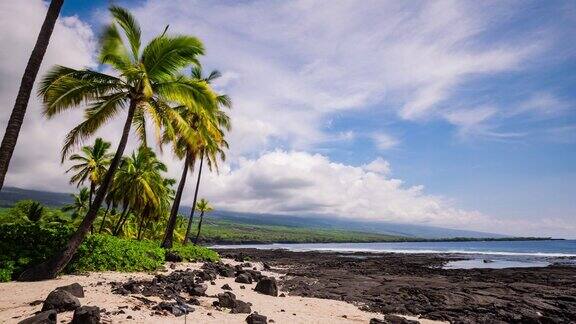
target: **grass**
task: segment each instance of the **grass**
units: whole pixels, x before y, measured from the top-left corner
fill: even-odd
[[[406,237],[381,234],[329,229],[320,229],[272,225],[260,225],[242,224],[221,220],[206,219],[203,224],[201,236],[201,241],[211,243],[233,244],[248,243],[340,243],[385,242],[406,241]]]

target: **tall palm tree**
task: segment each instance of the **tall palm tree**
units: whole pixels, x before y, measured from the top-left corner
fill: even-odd
[[[66,171],[68,172],[73,171],[77,172],[71,178],[70,183],[77,183],[77,187],[83,184],[86,180],[90,180],[89,199],[89,203],[92,204],[93,194],[97,186],[99,186],[103,179],[107,171],[107,168],[110,163],[113,155],[107,151],[111,146],[111,142],[106,142],[101,138],[97,138],[93,146],[84,146],[81,150],[84,155],[74,154],[69,158],[70,161],[79,162]]]
[[[172,147],[175,154],[178,158],[185,160],[183,169],[179,184],[176,193],[162,244],[163,248],[171,248],[173,243],[173,237],[182,195],[186,180],[188,169],[192,171],[196,160],[200,154],[202,148],[209,144],[213,147],[227,147],[227,143],[224,139],[224,130],[230,130],[230,117],[220,108],[224,107],[231,108],[231,99],[226,95],[218,95],[215,99],[215,107],[218,109],[205,109],[200,111],[196,111],[192,109],[178,109],[182,116],[196,132],[196,137],[192,145],[181,137],[168,136],[172,134],[165,134],[163,141],[172,143]],[[199,65],[192,68],[191,76],[195,79],[203,81],[209,84],[222,75],[217,71],[213,71],[206,77],[203,76],[201,67]],[[200,179],[203,162],[201,157],[198,178],[194,196],[193,206],[195,206],[198,193],[198,183]],[[194,215],[193,209],[188,223],[187,234],[189,234]],[[216,159],[213,154],[208,162],[211,168],[213,164],[217,167]],[[185,243],[188,236],[185,236],[184,243]],[[222,160],[225,156],[222,151]]]
[[[72,219],[77,219],[80,215],[84,215],[88,211],[90,203],[89,200],[89,189],[85,187],[80,189],[79,194],[72,194],[73,200],[72,204],[65,205],[61,210],[67,212],[71,212]]]
[[[203,198],[197,203],[196,208],[199,212],[200,210],[200,220],[198,226],[198,231],[196,237],[193,244],[197,245],[200,236],[203,219],[204,214],[213,211],[214,209],[209,203],[206,199]]]
[[[133,123],[142,142],[146,143],[146,122],[148,118],[156,128],[175,128],[170,130],[191,141],[193,132],[177,112],[171,108],[171,104],[175,103],[189,107],[205,107],[211,105],[215,96],[205,82],[177,74],[184,68],[198,63],[197,57],[204,52],[203,45],[197,38],[185,35],[177,36],[166,36],[166,31],[152,40],[141,51],[141,30],[134,17],[125,9],[113,6],[109,9],[114,21],[104,29],[100,42],[100,63],[110,65],[116,72],[110,75],[90,70],[78,70],[57,65],[44,77],[39,92],[44,101],[44,114],[49,118],[86,102],[85,120],[71,130],[67,136],[62,151],[62,160],[66,158],[70,150],[83,140],[91,136],[104,124],[127,108],[127,114],[120,140],[115,154],[95,196],[92,204],[82,222],[63,250],[47,261],[24,271],[19,280],[37,280],[53,278],[62,270],[71,259],[93,224],[114,175],[120,163]],[[118,26],[123,32],[122,36],[119,31]]]
[[[51,35],[63,4],[64,0],[52,0],[49,6],[46,16],[22,77],[19,89],[13,109],[9,119],[3,139],[0,146],[0,190],[2,189],[11,158],[15,148],[21,127],[23,123],[28,103],[36,77],[49,43]]]

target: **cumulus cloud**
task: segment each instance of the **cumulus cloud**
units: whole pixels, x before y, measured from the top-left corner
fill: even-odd
[[[408,186],[401,180],[388,177],[389,163],[379,157],[363,167],[357,167],[331,161],[326,156],[298,151],[285,151],[277,150],[265,153],[254,159],[241,159],[237,168],[223,170],[220,175],[209,174],[202,189],[202,195],[218,202],[221,208],[249,212],[270,212],[303,215],[309,214],[336,215],[361,219],[424,223],[442,225],[469,224],[477,222],[483,216],[479,213],[460,210],[454,207],[449,200],[424,193],[424,186]]]

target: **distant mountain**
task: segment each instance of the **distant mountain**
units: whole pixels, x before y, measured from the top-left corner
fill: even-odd
[[[45,205],[53,207],[59,207],[71,203],[73,199],[70,193],[65,193],[51,192],[36,190],[24,189],[12,187],[4,187],[0,193],[0,207],[11,207],[15,202],[26,199],[31,199],[40,202]]]
[[[255,225],[274,225],[307,228],[344,230],[400,236],[431,239],[465,237],[470,238],[502,238],[506,235],[473,231],[452,229],[423,225],[403,224],[378,221],[368,221],[331,217],[323,217],[315,215],[297,216],[270,214],[246,213],[217,210],[209,215],[213,218],[242,224]],[[0,194],[0,207],[7,207],[22,199],[32,199],[49,206],[58,207],[71,202],[72,198],[69,193],[62,193],[33,190],[10,187],[5,187]],[[179,211],[184,215],[190,215],[190,206],[182,206]]]

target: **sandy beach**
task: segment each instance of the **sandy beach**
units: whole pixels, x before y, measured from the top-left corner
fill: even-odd
[[[155,274],[104,272],[84,275],[65,275],[53,280],[37,282],[16,282],[0,283],[0,323],[16,323],[32,315],[41,309],[42,305],[30,306],[35,301],[43,301],[50,292],[58,287],[75,283],[81,284],[85,291],[85,297],[79,299],[82,305],[97,306],[106,310],[102,312],[102,322],[113,323],[244,323],[248,314],[232,314],[226,309],[218,310],[212,304],[217,294],[223,292],[222,285],[228,284],[238,299],[252,303],[252,310],[268,317],[276,323],[367,323],[373,318],[382,318],[380,314],[360,310],[357,306],[342,301],[296,296],[274,297],[258,293],[253,290],[255,284],[244,284],[236,283],[233,278],[217,277],[214,285],[208,284],[207,296],[198,298],[200,306],[193,306],[196,310],[185,316],[159,315],[133,295],[125,296],[111,293],[111,282],[125,282],[131,279],[141,280],[153,278]],[[199,269],[203,263],[177,263],[172,270],[168,262],[167,270],[159,273],[166,274],[176,270]],[[72,318],[73,312],[58,313],[58,322],[68,323]],[[280,276],[276,273],[262,271],[262,263],[252,263],[255,267],[267,276]],[[421,320],[421,323],[441,323],[436,321]],[[232,260],[224,260],[225,263],[238,264]],[[162,299],[152,297],[147,298],[158,302]],[[247,289],[240,289],[243,284]],[[417,317],[407,317],[413,320]]]

